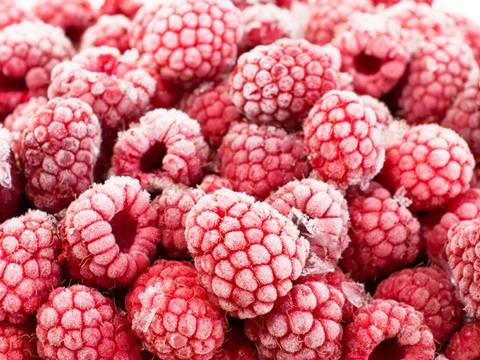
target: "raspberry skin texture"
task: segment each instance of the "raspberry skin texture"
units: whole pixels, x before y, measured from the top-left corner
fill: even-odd
[[[376,6],[382,5],[383,6],[391,6],[403,0],[372,0],[373,4]],[[433,2],[433,0],[413,0],[417,3],[425,3],[431,5]]]
[[[41,307],[36,316],[37,320],[36,335],[38,340],[37,347],[40,357],[45,360],[66,359],[120,359],[141,360],[140,345],[132,330],[125,314],[118,310],[112,301],[104,296],[98,290],[82,285],[74,285],[69,287],[60,287],[51,292],[46,303]]]
[[[208,194],[212,193],[217,190],[219,189],[226,188],[232,190],[233,190],[233,185],[231,181],[218,175],[212,174],[205,176],[199,186],[199,188]]]
[[[14,216],[21,205],[22,195],[22,184],[20,174],[15,161],[12,140],[12,136],[8,130],[0,126],[0,223]]]
[[[480,24],[477,22],[470,19],[462,15],[456,14],[449,14],[449,16],[453,18],[468,45],[470,46],[474,53],[475,58],[478,64],[480,64],[480,46],[477,40],[480,36]]]
[[[139,9],[143,6],[144,2],[141,0],[105,0],[100,9],[99,8],[99,13],[105,15],[123,15],[129,18],[133,18]]]
[[[164,188],[172,183],[181,183],[185,185],[193,185],[201,179],[203,174],[203,168],[206,164],[209,154],[208,145],[202,137],[199,124],[183,112],[173,109],[156,109],[148,113],[140,119],[139,123],[134,124],[126,131],[119,134],[118,140],[115,145],[112,160],[112,170],[114,174],[131,176],[138,179],[144,188],[148,190],[158,190]]]
[[[227,331],[225,335],[225,340],[220,349],[213,358],[215,360],[257,360],[257,356],[255,347],[253,343],[246,337],[243,327],[243,323],[238,324],[232,323]],[[231,318],[229,321],[233,322]]]
[[[132,20],[132,26],[130,31],[129,38],[130,47],[138,49],[139,51],[143,53],[143,38],[147,28],[150,22],[151,22],[162,5],[162,1],[157,0],[147,2],[139,8]],[[154,61],[151,55],[151,61]]]
[[[337,360],[341,359],[343,330],[342,325],[342,309],[346,300],[340,291],[324,283],[316,281],[311,281],[295,285],[289,293],[277,301],[272,311],[265,315],[252,319],[248,319],[245,324],[246,335],[255,343],[261,359],[332,359]]]
[[[300,127],[308,112],[320,96],[329,91],[335,89],[339,86],[339,79],[338,72],[334,69],[333,60],[330,56],[330,52],[322,47],[314,45],[303,39],[281,39],[271,44],[257,47],[240,56],[231,76],[230,82],[232,101],[240,112],[251,122],[259,124],[275,124],[283,127],[296,128]]]
[[[125,286],[132,282],[136,276],[146,270],[155,254],[159,233],[155,223],[156,212],[151,205],[149,193],[141,188],[137,180],[126,177],[112,177],[103,184],[98,184],[83,193],[75,200],[68,207],[60,230],[63,238],[63,256],[68,266],[69,273],[73,279],[81,280],[85,284],[107,289],[116,286]]]
[[[445,351],[445,353],[449,360],[474,360],[480,356],[480,349],[478,348],[478,344],[480,340],[480,324],[476,322],[465,324],[460,330],[453,334]]]
[[[276,300],[291,291],[293,281],[299,277],[304,266],[309,249],[308,241],[300,236],[294,224],[269,205],[262,202],[256,202],[253,197],[226,189],[220,189],[201,198],[193,207],[187,215],[185,236],[187,240],[188,248],[194,259],[195,265],[201,282],[208,292],[216,298],[221,308],[230,315],[241,319],[252,318],[268,313],[273,307]]]
[[[127,295],[125,302],[129,318],[132,324],[132,328],[148,350],[160,358],[167,360],[183,359],[204,360],[212,359],[215,353],[220,347],[224,339],[226,327],[226,322],[223,314],[220,310],[209,298],[207,293],[198,280],[196,271],[191,263],[175,261],[159,260],[146,273],[141,275],[135,282]]]
[[[104,15],[99,18],[96,23],[87,29],[82,36],[80,47],[81,49],[89,47],[108,46],[116,48],[123,52],[130,49],[128,37],[132,25],[130,20],[126,17],[122,15]]]
[[[411,210],[416,211],[434,209],[444,205],[469,189],[475,162],[472,154],[465,141],[455,132],[435,124],[413,126],[401,137],[397,139],[387,148],[385,164],[382,173],[382,183],[393,192],[401,189],[405,192],[405,196],[412,201]]]
[[[354,315],[353,320],[346,326],[344,334],[344,348],[343,359],[352,360],[383,359],[393,355],[396,359],[413,360],[433,360],[435,356],[435,345],[432,333],[424,321],[423,315],[410,306],[393,300],[376,299],[358,310]]]
[[[23,8],[17,1],[13,0],[2,0],[0,4],[0,12],[2,16],[0,20],[0,30],[8,26],[13,24],[20,23],[26,20],[32,20],[32,16],[26,12]]]
[[[385,151],[383,147],[381,133],[374,111],[369,107],[364,105],[361,100],[355,93],[348,91],[331,91],[324,95],[311,110],[304,124],[305,147],[309,155],[309,159],[315,176],[324,181],[328,181],[341,188],[353,185],[367,183],[379,172],[383,165]]]
[[[374,111],[377,118],[377,123],[385,128],[389,126],[394,120],[392,114],[386,104],[379,100],[371,96],[367,95],[361,95],[360,98],[364,105],[371,108]]]
[[[0,322],[0,358],[14,360],[31,360],[38,359],[35,347],[35,341],[32,336],[34,331],[30,330],[30,326],[9,324],[8,322]]]
[[[300,133],[294,133],[288,134],[285,130],[271,126],[242,123],[236,123],[231,126],[218,151],[220,166],[220,175],[231,181],[236,191],[244,192],[261,200],[265,198],[281,186],[296,178],[302,178],[308,175],[309,171],[303,140]]]

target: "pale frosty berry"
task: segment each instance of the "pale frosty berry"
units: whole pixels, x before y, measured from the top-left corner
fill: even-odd
[[[131,30],[131,21],[126,17],[122,15],[104,15],[99,18],[95,24],[88,28],[82,36],[80,48],[103,46],[103,45],[117,48],[122,52],[127,50],[130,48],[129,44],[128,35]]]
[[[380,100],[371,96],[367,95],[361,95],[360,98],[364,105],[371,108],[374,111],[377,118],[377,122],[380,126],[387,127],[393,123],[394,119],[387,105]]]
[[[100,14],[114,15],[118,14],[120,15],[124,15],[130,18],[134,17],[138,10],[144,6],[145,2],[142,0],[105,0],[99,10]],[[146,4],[150,3],[149,0]]]
[[[300,179],[308,175],[309,169],[301,133],[288,133],[282,129],[271,126],[242,123],[235,123],[230,128],[223,140],[218,152],[220,164],[220,175],[231,181],[235,190],[252,195],[259,199],[264,199],[273,191],[277,190],[281,186],[296,178]]]
[[[37,358],[37,355],[34,336],[35,330],[31,328],[30,324],[14,325],[7,322],[0,322],[0,358],[11,360],[33,360]]]
[[[140,343],[130,328],[130,324],[123,312],[117,308],[113,302],[95,289],[81,285],[73,285],[68,287],[60,287],[51,292],[46,303],[41,307],[36,316],[37,321],[36,334],[38,340],[37,347],[40,357],[45,360],[68,359],[76,360],[87,359],[96,359],[101,360],[114,359],[141,360]]]
[[[75,200],[68,207],[60,229],[63,240],[63,254],[70,276],[87,284],[105,288],[116,286],[125,286],[132,282],[136,276],[147,269],[156,251],[156,245],[158,241],[158,230],[155,224],[155,212],[150,203],[150,197],[147,191],[142,189],[138,181],[127,177],[112,177],[103,184],[98,184],[83,193]]]
[[[233,185],[231,181],[218,175],[212,174],[205,176],[202,181],[199,185],[199,188],[202,190],[206,193],[211,193],[217,190],[222,188],[226,188],[232,190],[233,190]]]
[[[480,36],[480,26],[479,22],[471,19],[465,16],[458,14],[449,14],[454,20],[459,29],[468,45],[470,46],[473,51],[475,57],[478,64],[480,64],[480,44],[478,43],[478,39]]]
[[[6,129],[0,126],[0,223],[14,216],[21,205],[22,195],[22,183],[15,159],[11,133]]]
[[[201,198],[187,214],[185,236],[187,240],[188,248],[193,257],[200,280],[210,294],[215,297],[222,309],[232,316],[243,319],[250,318],[265,314],[271,311],[277,299],[287,294],[292,289],[292,282],[299,277],[304,266],[309,249],[308,241],[301,236],[293,223],[268,204],[261,202],[256,202],[254,198],[244,194],[225,189],[221,189]]]
[[[129,37],[129,42],[131,47],[143,52],[143,37],[149,24],[153,19],[155,15],[160,8],[162,4],[162,0],[155,0],[151,1],[148,1],[143,5],[139,8],[132,20],[132,26],[130,30]],[[112,1],[125,1],[123,0],[109,0]],[[153,62],[153,56],[151,60]]]
[[[476,322],[471,322],[464,325],[460,330],[453,334],[445,351],[445,353],[449,360],[473,360],[477,359],[480,355],[480,350],[478,346],[480,339],[480,323]]]
[[[12,24],[19,23],[26,20],[32,20],[33,18],[20,4],[17,0],[2,0],[0,3],[0,30]]]
[[[209,298],[207,293],[198,280],[196,271],[191,263],[175,261],[159,260],[144,274],[139,277],[132,286],[126,298],[125,302],[132,328],[148,350],[160,358],[169,360],[180,359],[205,360],[211,359],[219,349],[224,339],[226,327],[226,323],[224,315],[220,310]]]
[[[351,185],[368,183],[380,170],[383,164],[385,151],[383,147],[381,133],[374,111],[363,103],[355,93],[347,91],[331,91],[324,95],[311,110],[304,124],[305,145],[314,174],[323,181],[329,181],[341,188]]]

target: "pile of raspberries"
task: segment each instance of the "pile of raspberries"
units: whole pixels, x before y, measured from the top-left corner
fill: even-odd
[[[480,168],[475,167],[480,158],[480,22],[440,10],[430,0],[107,0],[98,8],[86,0],[35,0],[32,7],[23,9],[17,0],[0,0],[0,343],[0,359],[95,360],[480,360]]]

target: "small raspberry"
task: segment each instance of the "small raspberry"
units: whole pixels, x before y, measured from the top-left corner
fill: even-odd
[[[0,358],[11,360],[31,360],[38,359],[37,353],[35,347],[34,330],[28,325],[14,325],[7,322],[0,322]]]
[[[104,15],[99,18],[97,22],[85,31],[82,37],[80,48],[94,47],[103,45],[113,47],[119,49],[119,51],[123,52],[130,49],[128,37],[132,24],[128,18],[122,15],[112,15],[114,16]]]
[[[131,330],[130,325],[124,313],[117,309],[113,302],[94,289],[81,285],[75,285],[68,287],[60,287],[51,292],[46,303],[40,309],[37,314],[37,324],[36,333],[38,340],[37,346],[40,357],[47,360],[66,359],[96,359],[101,360],[114,359],[137,360],[141,359],[139,342]]]
[[[480,350],[478,346],[480,342],[480,323],[474,322],[465,324],[460,330],[453,334],[450,339],[449,344],[445,351],[445,353],[448,357],[449,360],[474,360],[480,357]]]
[[[360,98],[354,92],[344,91],[331,91],[324,95],[311,110],[304,124],[305,144],[314,173],[322,180],[331,182],[340,187],[344,187],[357,184],[366,183],[376,175],[382,167],[385,153],[383,148],[380,129],[374,111],[369,107],[364,105]]]
[[[208,194],[212,193],[217,190],[220,189],[224,188],[228,189],[233,190],[233,185],[231,181],[218,175],[212,174],[204,177],[201,183],[200,182],[199,188]]]
[[[145,347],[161,359],[185,359],[202,360],[211,359],[216,351],[220,348],[225,336],[226,324],[224,316],[218,308],[209,299],[207,293],[198,280],[196,271],[192,264],[186,262],[159,260],[145,273],[136,280],[126,298],[125,302],[132,328],[142,340]]]
[[[14,156],[12,136],[8,130],[0,126],[0,223],[14,216],[21,205],[22,189],[22,185],[20,175],[18,171]]]
[[[243,327],[243,323],[235,324],[231,324],[225,335],[225,340],[220,349],[213,358],[213,360],[257,360],[257,357],[254,344],[247,338],[244,332]],[[233,318],[228,320],[232,322]]]
[[[285,130],[271,126],[242,123],[236,123],[231,126],[219,149],[220,169],[221,176],[231,181],[235,190],[249,194],[261,199],[266,198],[269,194],[288,182],[296,178],[302,178],[308,175],[309,169],[307,162],[302,138],[300,133],[288,134]]]
[[[0,3],[0,12],[2,15],[0,19],[0,30],[1,30],[8,26],[13,24],[20,23],[26,20],[33,20],[33,18],[21,5],[18,1],[14,0],[2,0]]]
[[[394,120],[394,119],[389,109],[386,104],[379,100],[371,96],[367,95],[361,95],[360,98],[364,105],[371,108],[374,111],[377,118],[377,122],[379,126],[388,127]]]
[[[262,202],[255,202],[254,198],[242,193],[237,193],[227,189],[222,189],[203,197],[195,204],[187,216],[185,236],[202,284],[218,300],[220,307],[230,315],[243,319],[255,317],[269,312],[278,298],[287,294],[292,287],[292,281],[299,277],[306,260],[309,249],[308,241],[301,237],[294,224],[269,205]]]
[[[478,39],[480,36],[480,24],[476,21],[472,20],[465,16],[457,14],[449,14],[449,16],[453,18],[459,30],[463,35],[464,39],[474,52],[474,55],[478,64],[480,64],[480,45]]]
[[[139,274],[147,269],[156,251],[156,244],[158,240],[158,230],[155,226],[155,212],[150,203],[150,195],[140,187],[139,181],[126,177],[112,177],[103,184],[96,185],[83,193],[67,207],[61,230],[63,241],[63,255],[68,265],[68,269],[72,278],[81,280],[85,283],[107,288],[117,285],[122,286],[128,285]]]
[[[100,14],[109,15],[117,15],[117,14],[126,16],[130,18],[134,17],[137,12],[144,4],[144,0],[105,0],[99,10]]]
[[[415,126],[406,131],[404,135],[393,141],[391,145],[387,148],[385,165],[382,171],[384,185],[394,192],[401,188],[405,193],[406,197],[412,201],[412,210],[430,210],[441,206],[469,189],[475,162],[466,142],[454,131],[439,126],[435,124]]]

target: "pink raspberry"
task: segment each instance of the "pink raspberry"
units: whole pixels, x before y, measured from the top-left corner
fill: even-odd
[[[24,215],[9,219],[0,225],[0,266],[1,270],[0,289],[0,321],[6,320],[12,323],[21,323],[26,321],[30,315],[34,314],[46,300],[50,291],[58,286],[61,280],[61,269],[57,261],[61,245],[60,241],[57,235],[56,222],[50,215],[40,211],[30,211]]]
[[[0,325],[0,358],[12,360],[33,360],[38,358],[35,347],[34,329],[30,329],[30,325],[14,325],[7,322],[2,322]]]
[[[146,270],[155,254],[159,232],[155,225],[155,211],[151,205],[149,193],[142,189],[138,181],[127,177],[112,177],[103,184],[96,185],[83,193],[67,207],[65,218],[62,223],[61,232],[63,239],[63,255],[68,265],[68,269],[72,278],[80,280],[85,283],[105,288],[109,288],[116,285],[121,286],[127,285],[134,280],[136,276]]]
[[[227,189],[222,189],[203,197],[196,203],[187,215],[185,236],[202,284],[218,301],[221,308],[231,315],[242,319],[251,318],[268,313],[273,307],[276,300],[291,291],[293,281],[299,277],[306,260],[309,249],[308,241],[301,236],[293,223],[268,204],[261,202],[255,202],[254,198],[242,193],[237,193]]]
[[[261,359],[327,359],[340,360],[342,353],[342,338],[343,334],[342,321],[342,309],[346,300],[340,291],[322,282],[314,281],[309,281],[304,283],[294,285],[291,291],[276,302],[274,308],[268,314],[252,319],[247,320],[245,324],[245,331],[248,337],[255,342]]]
[[[393,300],[387,300],[377,299],[364,306],[355,313],[352,321],[346,326],[344,336],[344,347],[343,360],[366,360],[394,358],[408,360],[430,360],[435,358],[435,345],[432,333],[424,321],[423,315],[410,306]]]
[[[376,6],[380,5],[387,6],[391,6],[403,0],[372,0],[372,1]],[[420,3],[425,3],[431,5],[433,2],[433,0],[414,0],[415,2]]]
[[[476,21],[472,20],[468,17],[457,14],[449,14],[449,16],[453,18],[468,45],[470,46],[474,53],[477,63],[480,64],[480,45],[478,39],[480,36],[480,24]]]
[[[200,189],[209,194],[219,189],[225,188],[228,189],[233,190],[233,185],[231,181],[218,175],[212,174],[204,177],[202,181],[199,186]]]
[[[311,110],[304,124],[305,145],[315,175],[324,181],[329,181],[342,188],[351,185],[366,183],[376,175],[382,167],[384,159],[384,152],[380,130],[375,113],[370,107],[364,105],[360,98],[354,92],[344,91],[331,91],[324,95]]]
[[[151,22],[162,5],[162,1],[150,1],[147,2],[139,8],[132,20],[132,26],[130,30],[129,39],[130,46],[137,49],[143,53],[143,38],[150,22]],[[114,1],[130,1],[128,0],[111,0]],[[154,61],[153,56],[151,56],[151,61]]]
[[[364,105],[371,108],[374,111],[377,118],[377,122],[379,126],[388,127],[394,120],[392,114],[386,104],[379,100],[371,96],[367,95],[361,95],[360,98]]]
[[[240,112],[246,116],[248,120],[260,124],[276,124],[286,127],[299,127],[311,108],[320,96],[330,90],[337,88],[339,84],[338,73],[334,68],[333,61],[328,50],[301,39],[282,39],[268,45],[259,46],[240,56],[232,74],[230,83],[233,102]]]
[[[31,20],[34,18],[29,14],[28,14],[18,1],[14,0],[2,0],[0,3],[0,13],[3,15],[0,19],[0,30],[10,25],[14,24],[19,23],[26,20]]]
[[[124,15],[130,18],[134,17],[137,12],[144,4],[144,0],[105,0],[99,10],[100,14],[113,15],[119,14],[120,15]]]
[[[480,350],[478,346],[480,339],[480,323],[476,322],[472,322],[464,325],[460,330],[453,334],[450,339],[449,344],[445,351],[445,353],[448,357],[449,360],[473,360],[477,359],[480,355]]]
[[[341,260],[342,268],[356,280],[368,280],[388,274],[413,262],[421,251],[420,226],[418,221],[402,203],[400,199],[393,198],[389,192],[376,182],[371,182],[365,190],[357,188],[351,189],[347,195],[351,224],[349,233],[351,241],[349,246],[345,251]]]
[[[223,313],[210,301],[207,293],[198,280],[196,271],[192,264],[186,262],[159,260],[146,273],[141,275],[134,283],[126,298],[125,302],[132,328],[148,350],[162,359],[185,359],[202,360],[211,359],[221,346],[225,335],[226,323]]]
[[[435,124],[419,125],[408,129],[403,136],[397,139],[387,148],[385,164],[382,173],[384,184],[393,191],[400,189],[405,192],[406,197],[412,201],[412,210],[416,211],[423,210],[428,210],[440,207],[469,189],[475,162],[466,142],[454,131],[439,126]]]
[[[160,190],[175,181],[186,185],[192,185],[196,183],[202,178],[203,168],[208,160],[209,152],[208,144],[204,140],[201,134],[199,124],[184,113],[174,109],[158,109],[150,112],[140,119],[140,122],[132,125],[129,130],[121,133],[115,146],[112,161],[112,172],[117,175],[127,175],[139,179],[143,187],[149,190]]]
[[[303,140],[300,133],[288,133],[282,129],[271,126],[242,123],[236,123],[231,126],[219,149],[220,169],[221,176],[231,181],[235,190],[249,194],[261,199],[266,198],[269,194],[288,182],[296,178],[302,178],[308,175],[309,169],[304,148]]]
[[[99,18],[97,22],[86,30],[82,36],[80,48],[94,47],[106,45],[116,48],[123,52],[130,48],[129,44],[128,35],[132,25],[130,20],[126,17],[122,15],[112,15],[114,16],[104,15]]]
[[[257,360],[257,357],[254,344],[247,338],[244,332],[243,327],[243,323],[238,324],[238,325],[234,323],[227,331],[225,334],[225,340],[222,346],[212,359],[217,360]],[[231,318],[229,320],[233,322]]]
[[[40,357],[47,360],[64,359],[94,359],[103,360],[112,359],[141,360],[140,344],[134,334],[124,313],[119,310],[112,301],[104,296],[98,290],[81,285],[74,285],[69,287],[60,287],[51,292],[46,303],[41,307],[36,316],[37,320],[36,335],[38,339],[37,349]]]
[[[22,184],[20,175],[18,171],[14,156],[12,141],[12,137],[10,133],[7,129],[0,127],[0,223],[14,216],[21,205],[22,193]]]

